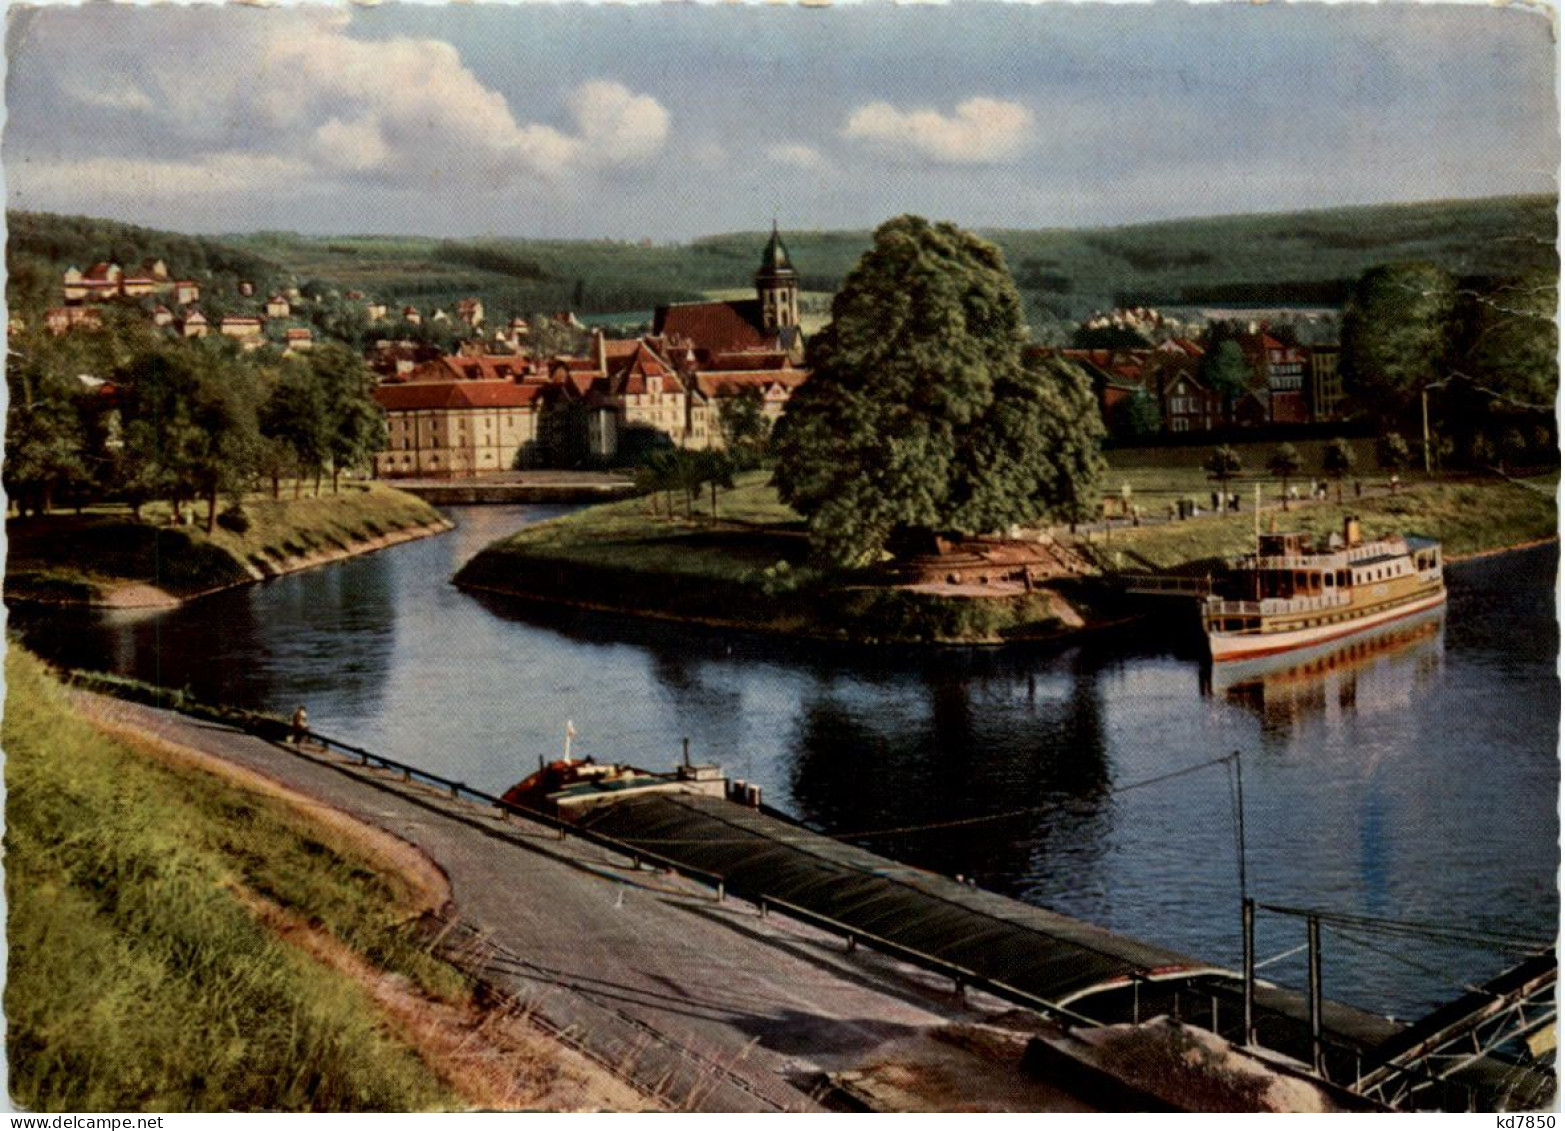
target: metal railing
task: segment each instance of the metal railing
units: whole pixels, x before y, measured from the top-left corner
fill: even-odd
[[[448,793],[452,800],[472,799],[499,810],[503,816],[515,815],[543,825],[559,833],[562,840],[571,836],[628,857],[636,868],[647,861],[712,887],[720,901],[725,897],[725,882],[722,876],[573,824],[545,812],[511,802],[459,781],[306,728],[301,736],[327,749],[335,749],[356,758],[360,765],[388,770],[400,774],[402,782],[433,786]],[[230,725],[302,755],[306,752],[292,739],[296,732],[290,723],[278,717],[244,709],[220,707],[198,701],[187,693],[101,673],[73,671],[66,677],[72,685]]]
[[[904,945],[782,899],[758,894],[753,899],[763,917],[773,908],[780,909],[791,918],[844,938],[850,952],[862,943],[871,949],[950,978],[958,992],[971,988],[1011,1001],[1070,1024],[1099,1027],[1102,1023],[1058,1004],[963,966]]]
[[[1298,598],[1269,598],[1257,601],[1210,600],[1205,607],[1209,614],[1218,616],[1229,615],[1273,615],[1317,611],[1329,611],[1342,608],[1352,603],[1350,595],[1333,595],[1329,596]]]
[[[306,728],[302,737],[356,759],[362,767],[395,771],[405,783],[419,783],[446,791],[452,800],[472,800],[554,830],[562,840],[573,837],[629,858],[636,867],[648,862],[711,887],[720,903],[730,894],[725,876],[695,867],[632,843],[593,831],[540,810],[518,805],[468,784]],[[860,945],[952,979],[958,989],[973,988],[1045,1013],[1067,1023],[1097,1027],[1098,1021],[957,964],[758,891],[753,893],[734,893],[755,904],[763,916],[770,909],[780,910],[788,917],[844,937],[852,950]],[[276,716],[240,709],[217,707],[197,701],[189,694],[101,673],[73,671],[66,674],[72,685],[224,723],[308,758],[309,753],[290,740],[295,732],[290,723]]]

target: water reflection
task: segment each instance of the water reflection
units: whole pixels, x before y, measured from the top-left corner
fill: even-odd
[[[1008,891],[1035,872],[1040,857],[1069,858],[1076,869],[1090,869],[1103,850],[1105,810],[1101,803],[1108,781],[1100,698],[1090,673],[1008,675],[975,680],[936,666],[920,672],[918,690],[898,683],[892,693],[843,679],[823,684],[804,702],[789,745],[794,752],[787,783],[797,815],[819,827],[843,832],[877,850],[940,872],[976,877],[987,886]]]
[[[769,802],[829,831],[858,836],[871,848],[1217,962],[1238,962],[1237,876],[1229,785],[1219,768],[1165,780],[1169,773],[1235,750],[1244,751],[1251,891],[1274,902],[1412,919],[1514,922],[1551,936],[1557,916],[1558,685],[1552,580],[1558,556],[1553,548],[1453,568],[1446,624],[1320,664],[1223,673],[1206,689],[1191,641],[1145,634],[1062,649],[862,651],[603,616],[463,593],[447,580],[481,546],[558,508],[463,508],[456,532],[155,614],[15,613],[26,642],[58,663],[124,672],[240,705],[285,711],[304,701],[319,728],[482,787],[501,791],[560,746],[565,719],[573,719],[581,753],[657,767],[672,764],[686,736],[695,755],[762,786]],[[1328,963],[1328,991],[1378,1010],[1410,1015],[1451,995],[1450,984],[1372,953],[1337,948]],[[1476,980],[1493,973],[1480,954],[1440,963]],[[1289,924],[1263,924],[1263,946],[1290,947]]]
[[[1263,733],[1273,741],[1296,735],[1308,723],[1324,720],[1329,725],[1338,725],[1351,716],[1409,710],[1440,672],[1444,649],[1445,609],[1436,609],[1379,632],[1365,634],[1327,649],[1203,667],[1211,694],[1251,711],[1261,718]]]

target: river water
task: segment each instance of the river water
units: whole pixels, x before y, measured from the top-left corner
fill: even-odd
[[[1234,750],[1241,752],[1249,893],[1268,903],[1549,939],[1558,925],[1558,697],[1554,546],[1452,566],[1447,617],[1362,654],[1236,686],[1210,686],[1190,645],[1117,639],[1050,651],[860,652],[543,610],[459,592],[448,579],[481,546],[562,507],[455,508],[456,532],[157,612],[15,614],[10,622],[32,648],[60,663],[127,673],[214,700],[287,714],[304,702],[315,729],[498,793],[561,749],[566,719],[572,720],[577,753],[664,769],[688,735],[694,756],[762,786],[766,800],[805,821],[878,850],[1210,961],[1239,962],[1238,867],[1231,774],[1221,765],[1155,781]],[[1326,995],[1400,1017],[1413,1017],[1509,964],[1506,954],[1486,944],[1419,942],[1361,927],[1325,931]],[[1257,944],[1263,959],[1304,942],[1304,923],[1280,913],[1261,914]],[[1264,969],[1278,983],[1303,985],[1302,954]]]

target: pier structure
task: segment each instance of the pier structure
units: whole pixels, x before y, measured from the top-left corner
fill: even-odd
[[[1251,1052],[1275,1070],[1314,1079],[1346,1107],[1412,1107],[1448,1110],[1530,1109],[1550,1101],[1556,1086],[1552,1076],[1496,1054],[1509,1044],[1552,1033],[1557,962],[1553,951],[1538,954],[1410,1026],[1321,996],[1319,918],[1304,911],[1311,937],[1311,987],[1307,995],[1256,980],[1252,970],[1231,970],[905,864],[812,830],[763,805],[756,787],[734,782],[721,794],[712,788],[713,767],[704,767],[702,785],[663,778],[664,787],[628,791],[623,783],[594,796],[592,786],[574,786],[556,813],[594,833],[722,878],[726,892],[842,937],[848,949],[862,944],[947,975],[959,991],[970,987],[1033,1009],[1067,1027],[1138,1025],[1161,1016],[1205,1030]]]

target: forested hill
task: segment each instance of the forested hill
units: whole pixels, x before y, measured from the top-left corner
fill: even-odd
[[[1034,320],[1078,318],[1094,309],[1133,303],[1165,305],[1258,304],[1335,305],[1369,266],[1400,260],[1429,260],[1459,275],[1497,275],[1556,265],[1556,197],[1528,196],[1184,220],[1112,228],[985,232],[1002,246]],[[447,307],[468,294],[483,298],[491,319],[565,308],[587,314],[649,317],[654,304],[747,287],[766,237],[761,230],[705,237],[683,245],[657,246],[630,242],[499,239],[449,240],[396,236],[313,237],[274,232],[213,238],[182,236],[85,218],[10,212],[13,288],[31,286],[36,276],[105,258],[127,263],[161,254],[178,273],[254,274],[260,287],[276,276],[364,293],[395,303]],[[833,292],[870,242],[870,233],[787,231],[785,237],[807,292]]]
[[[1184,220],[1112,228],[990,231],[982,233],[1000,244],[1034,315],[1076,318],[1121,303],[1335,305],[1367,267],[1400,260],[1429,260],[1459,275],[1507,274],[1556,264],[1556,197],[1527,196]],[[686,245],[652,246],[630,242],[486,239],[451,241],[397,237],[314,238],[278,233],[239,238],[241,245],[289,267],[301,276],[320,275],[354,288],[415,302],[449,302],[466,289],[516,293],[518,310],[570,307],[587,314],[646,311],[655,304],[748,285],[767,234],[760,230],[702,237]],[[806,292],[833,292],[871,242],[866,231],[786,231],[784,235]]]
[[[241,278],[253,282],[262,295],[285,282],[291,272],[253,252],[222,239],[168,232],[97,218],[7,210],[7,294],[13,309],[27,310],[60,303],[62,272],[72,265],[84,270],[101,261],[117,263],[131,269],[147,260],[162,259],[175,277],[196,279],[206,289],[232,294]]]

